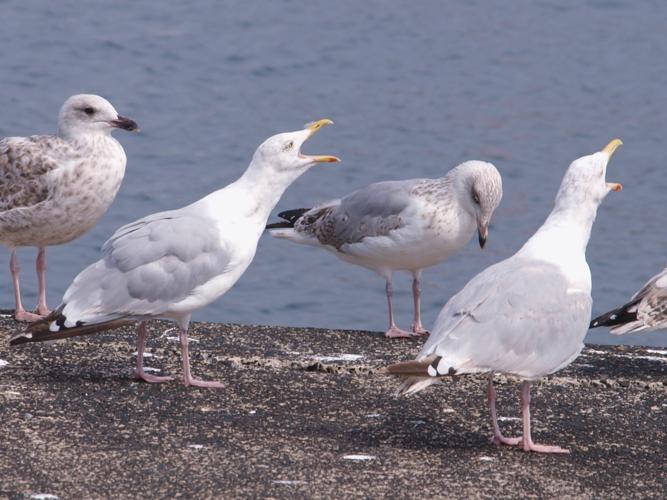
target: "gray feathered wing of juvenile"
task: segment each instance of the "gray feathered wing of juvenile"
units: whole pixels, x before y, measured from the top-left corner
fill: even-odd
[[[654,276],[636,293],[632,297],[629,302],[619,307],[597,317],[591,321],[590,327],[609,326],[611,333],[616,335],[667,328],[667,267]]]

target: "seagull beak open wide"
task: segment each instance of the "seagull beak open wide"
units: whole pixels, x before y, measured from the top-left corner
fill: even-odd
[[[623,144],[620,139],[616,138],[609,142],[601,152],[607,153],[610,159],[613,155],[619,146]],[[607,182],[607,186],[608,186],[610,190],[617,192],[621,190],[623,186],[619,183]]]
[[[340,162],[339,158],[335,156],[325,155],[305,155],[300,152],[299,157],[304,159],[308,159],[314,162],[319,163],[327,163]],[[322,119],[317,121],[306,124],[304,128],[310,132],[308,138],[312,137],[315,133],[325,126],[333,124],[333,121],[328,119]]]
[[[111,125],[117,128],[124,129],[124,130],[138,132],[139,130],[138,124],[133,120],[129,118],[118,115],[117,119],[110,121]]]

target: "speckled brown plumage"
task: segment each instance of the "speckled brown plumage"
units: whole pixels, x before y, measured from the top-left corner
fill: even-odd
[[[10,267],[14,284],[17,318],[35,320],[34,315],[25,311],[20,300],[19,269],[16,247],[34,246],[39,248],[37,262],[39,293],[38,313],[42,315],[48,312],[45,296],[45,248],[52,245],[63,244],[80,236],[94,226],[107,210],[114,199],[124,175],[126,157],[121,145],[110,135],[113,128],[136,130],[136,123],[119,115],[108,101],[96,95],[77,95],[68,99],[60,110],[57,135],[37,135],[26,137],[10,137],[0,140],[0,243],[11,248]]]

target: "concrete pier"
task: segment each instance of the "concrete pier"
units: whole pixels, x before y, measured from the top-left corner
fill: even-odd
[[[544,456],[491,445],[484,377],[457,377],[407,399],[393,396],[398,382],[376,372],[389,363],[414,358],[423,340],[386,339],[380,333],[197,323],[192,328],[191,356],[194,375],[226,382],[224,390],[185,388],[180,379],[180,351],[172,323],[152,322],[145,365],[178,378],[166,384],[152,385],[135,381],[131,374],[136,346],[132,328],[44,345],[34,343],[9,349],[6,339],[21,326],[6,315],[0,322],[0,473],[0,498],[28,498],[38,494],[69,498],[152,498],[181,496],[191,498],[465,498],[503,497],[664,498],[667,487],[667,349],[591,346],[568,368],[533,386],[533,436],[536,441],[570,448],[570,455]],[[507,436],[520,433],[518,381],[499,375],[496,379],[502,430]]]

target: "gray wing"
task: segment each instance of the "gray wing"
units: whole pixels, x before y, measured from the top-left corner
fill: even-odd
[[[305,213],[295,224],[295,231],[315,236],[322,245],[328,245],[340,250],[343,245],[358,242],[367,237],[385,235],[402,226],[401,214],[410,205],[412,188],[419,180],[408,180],[406,181],[389,181],[372,184],[340,199],[314,208]]]
[[[141,316],[160,315],[170,310],[173,305],[188,299],[198,288],[217,276],[224,273],[232,258],[230,249],[223,246],[217,233],[209,229],[215,222],[207,218],[178,211],[172,211],[155,214],[120,228],[102,247],[103,258],[90,266],[77,276],[65,295],[63,315],[71,321],[92,322],[101,322],[128,316]]]
[[[583,346],[582,342],[588,328],[592,303],[590,293],[569,288],[567,280],[555,266],[542,262],[511,258],[486,269],[474,278],[445,305],[437,320],[430,338],[421,351],[420,359],[435,354],[442,363],[437,370],[439,374],[446,374],[451,368],[455,372],[481,372],[494,371],[514,374],[527,378],[536,378],[553,372],[565,366],[577,356]]]
[[[637,312],[637,317],[647,328],[654,329],[661,328],[667,326],[667,267],[661,272],[653,277],[642,289],[633,296],[632,301],[640,300]]]
[[[592,326],[606,325],[611,327],[610,332],[617,335],[634,332],[653,330],[667,328],[667,267],[650,279],[631,299],[628,303],[593,320]]]
[[[0,140],[0,213],[17,208],[23,208],[35,205],[47,199],[52,188],[47,175],[61,165],[63,161],[74,160],[79,156],[66,141],[54,136],[32,136],[30,137],[11,137]]]
[[[651,279],[633,298],[633,300],[640,299],[637,311],[637,319],[642,322],[646,329],[658,329],[667,327],[667,267],[663,271]]]

